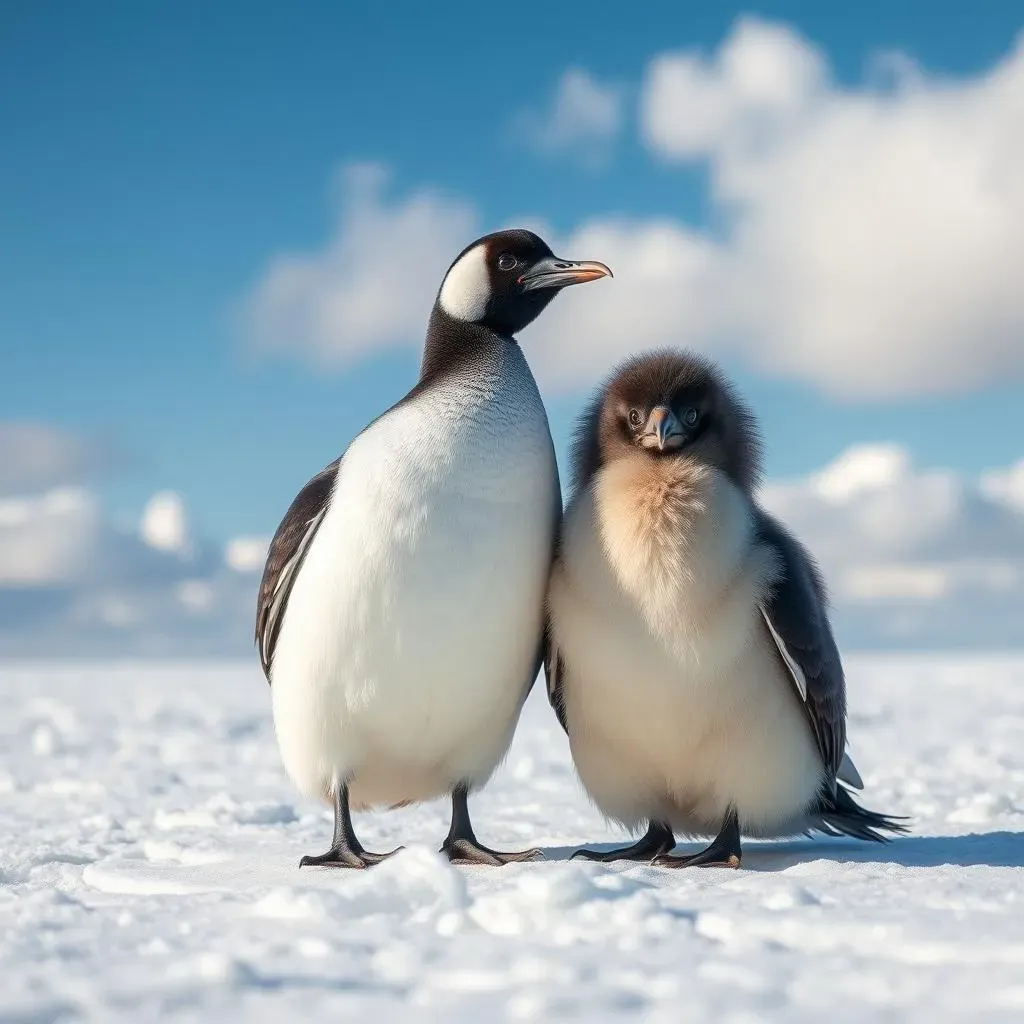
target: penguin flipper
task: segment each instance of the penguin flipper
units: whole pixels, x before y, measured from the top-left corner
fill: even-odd
[[[263,670],[269,684],[273,656],[289,596],[309,547],[327,511],[341,459],[340,457],[311,479],[298,494],[282,520],[271,542],[258,594],[255,637]]]
[[[824,585],[817,567],[803,546],[767,513],[759,509],[756,514],[755,526],[758,542],[771,549],[779,561],[780,575],[771,594],[759,604],[765,625],[802,703],[832,785],[844,766],[846,739],[846,703],[844,670],[828,618]]]
[[[549,618],[545,625],[543,641],[543,661],[549,701],[563,730],[568,734],[568,728],[564,700],[564,693],[563,684],[565,667],[564,662],[555,643]]]
[[[544,668],[549,701],[563,730],[568,734],[568,729],[563,692],[564,662],[556,645],[550,613],[545,614],[544,628],[541,641],[540,659]],[[563,511],[560,483],[556,461],[555,466],[555,482],[552,512],[554,527],[552,566],[556,565],[559,559],[562,539]]]

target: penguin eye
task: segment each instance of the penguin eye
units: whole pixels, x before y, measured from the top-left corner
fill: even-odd
[[[513,269],[518,264],[516,259],[511,253],[503,253],[498,257],[497,264],[498,268],[503,271],[508,271]]]
[[[641,413],[636,409],[634,408],[629,411],[628,419],[631,426],[636,427],[640,425],[642,421]]]
[[[686,426],[691,427],[695,426],[699,418],[699,414],[696,408],[691,407],[686,409],[683,415],[683,422]]]

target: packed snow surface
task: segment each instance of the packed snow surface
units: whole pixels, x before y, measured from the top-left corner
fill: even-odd
[[[746,844],[742,870],[673,870],[567,861],[578,844],[622,842],[584,798],[572,770],[566,742],[538,685],[529,701],[510,756],[486,790],[470,799],[478,835],[488,845],[509,848],[540,845],[547,860],[497,869],[452,867],[434,853],[448,827],[444,802],[356,817],[360,838],[369,849],[407,848],[392,860],[365,872],[297,868],[299,856],[326,850],[332,829],[329,809],[299,799],[280,767],[272,729],[269,692],[255,665],[0,665],[0,1021],[404,1021],[639,1021],[664,1022],[1024,1020],[1024,658],[849,658],[852,751],[866,783],[864,802],[875,809],[912,815],[914,834],[884,847],[825,839]]]

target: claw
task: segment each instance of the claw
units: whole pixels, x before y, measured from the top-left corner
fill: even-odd
[[[363,869],[379,863],[397,853],[403,847],[384,853],[372,852],[361,849],[357,850],[345,847],[332,847],[332,849],[321,855],[308,855],[301,858],[298,867],[317,866],[340,868]]]
[[[510,863],[533,861],[544,858],[540,849],[531,849],[522,851],[506,852],[495,851],[467,838],[457,838],[452,840],[446,839],[439,852],[446,855],[452,864],[460,865],[493,866],[503,866]]]
[[[738,869],[741,863],[741,840],[737,813],[731,809],[727,814],[719,834],[706,849],[695,854],[682,856],[673,856],[666,853],[655,857],[651,862],[655,866],[675,869],[690,867],[716,867]]]
[[[447,856],[452,864],[487,866],[501,866],[511,863],[541,859],[543,855],[539,849],[511,852],[503,852],[492,850],[479,843],[472,828],[468,807],[468,787],[464,784],[458,784],[452,791],[452,816],[450,830],[439,851]]]
[[[676,843],[670,827],[659,822],[651,822],[645,835],[636,843],[631,846],[607,851],[577,850],[570,859],[582,859],[607,863],[619,860],[628,860],[650,862],[651,858],[670,852]]]

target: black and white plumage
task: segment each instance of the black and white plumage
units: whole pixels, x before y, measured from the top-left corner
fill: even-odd
[[[497,864],[535,854],[499,854],[480,845],[473,835],[465,798],[487,780],[509,747],[523,701],[539,670],[546,586],[561,509],[558,475],[546,414],[533,376],[513,335],[538,315],[560,288],[609,274],[603,264],[557,261],[543,241],[528,231],[503,231],[480,239],[465,249],[447,271],[430,319],[419,381],[406,397],[363,429],[339,459],[311,480],[295,499],[272,541],[258,599],[256,636],[263,668],[272,687],[275,728],[285,768],[303,793],[328,799],[335,805],[335,839],[330,852],[302,862],[362,867],[381,858],[362,849],[353,831],[349,808],[410,803],[450,792],[453,802],[452,830],[442,849],[455,861]]]
[[[818,831],[874,840],[905,829],[894,820],[859,807],[845,786],[863,787],[847,752],[844,669],[830,628],[824,584],[810,554],[754,500],[761,454],[755,421],[716,368],[688,352],[666,352],[630,360],[613,375],[581,420],[576,446],[574,492],[566,512],[549,594],[551,640],[546,656],[549,697],[568,736],[579,775],[597,806],[609,817],[646,833],[634,847],[590,857],[652,859],[661,865],[740,864],[740,834],[767,837]],[[717,837],[708,849],[692,857],[671,857],[676,833]]]

